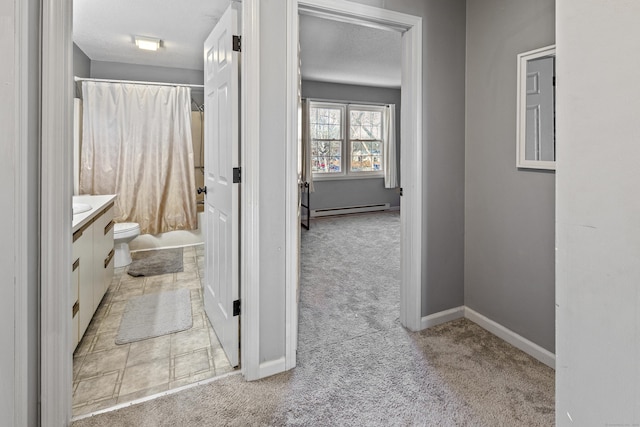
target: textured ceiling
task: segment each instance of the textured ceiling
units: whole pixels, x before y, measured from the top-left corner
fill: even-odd
[[[401,33],[303,15],[300,15],[300,40],[302,73],[303,79],[374,86],[393,87],[400,87],[401,79]]]
[[[230,0],[74,0],[73,5],[74,11],[73,34],[74,41],[91,60],[129,63],[200,70],[203,70],[203,42],[230,3]],[[137,48],[132,37],[136,35],[158,38],[162,40],[162,47],[156,52],[144,51]]]
[[[73,40],[91,60],[137,64],[198,70],[203,70],[202,44],[211,30],[229,4],[229,0],[74,0]],[[388,87],[400,87],[401,62],[401,46],[399,33],[304,15],[300,15],[300,34],[302,73],[304,79],[322,81]],[[162,47],[156,52],[143,51],[137,48],[134,42],[134,35],[158,38],[162,40]]]

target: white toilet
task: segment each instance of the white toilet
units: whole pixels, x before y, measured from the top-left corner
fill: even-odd
[[[132,261],[128,243],[140,234],[140,228],[138,223],[130,223],[126,222],[124,223],[116,223],[114,226],[114,247],[115,251],[114,258],[114,266],[115,268],[128,266]]]

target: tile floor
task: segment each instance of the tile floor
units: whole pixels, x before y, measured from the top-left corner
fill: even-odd
[[[203,245],[184,248],[184,272],[163,275],[134,278],[126,273],[128,267],[116,269],[113,281],[76,349],[73,362],[73,415],[78,416],[227,373],[233,371],[204,312],[200,279],[204,276],[203,266],[204,252]],[[128,299],[134,296],[188,287],[191,291],[193,327],[189,330],[123,345],[116,345],[115,340],[123,313]]]

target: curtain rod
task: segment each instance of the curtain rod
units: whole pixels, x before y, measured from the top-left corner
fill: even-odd
[[[74,81],[78,82],[83,81],[91,81],[100,82],[115,83],[138,84],[148,85],[169,86],[180,87],[178,86],[200,89],[204,89],[204,85],[190,84],[175,83],[155,82],[136,81],[120,80],[101,79],[91,78],[81,78],[74,75]]]
[[[339,103],[349,105],[361,105],[382,106],[389,106],[390,104],[388,103],[359,101],[350,101],[329,99],[302,97],[301,100],[307,100],[313,102]]]

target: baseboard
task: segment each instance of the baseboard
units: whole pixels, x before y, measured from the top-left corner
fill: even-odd
[[[381,211],[389,210],[391,204],[387,203],[377,203],[379,204],[362,205],[358,206],[338,207],[333,208],[311,209],[310,216],[314,218],[326,216],[331,216],[347,214],[362,213]]]
[[[464,307],[464,317],[477,324],[484,329],[488,331],[526,353],[555,370],[555,355],[547,350],[527,339],[509,329],[494,321],[467,307]]]
[[[286,371],[286,362],[285,357],[281,357],[281,358],[274,360],[260,363],[258,370],[258,376],[260,379]]]
[[[464,317],[465,311],[465,306],[461,306],[455,308],[439,312],[426,316],[422,317],[421,322],[421,329],[424,329]]]

